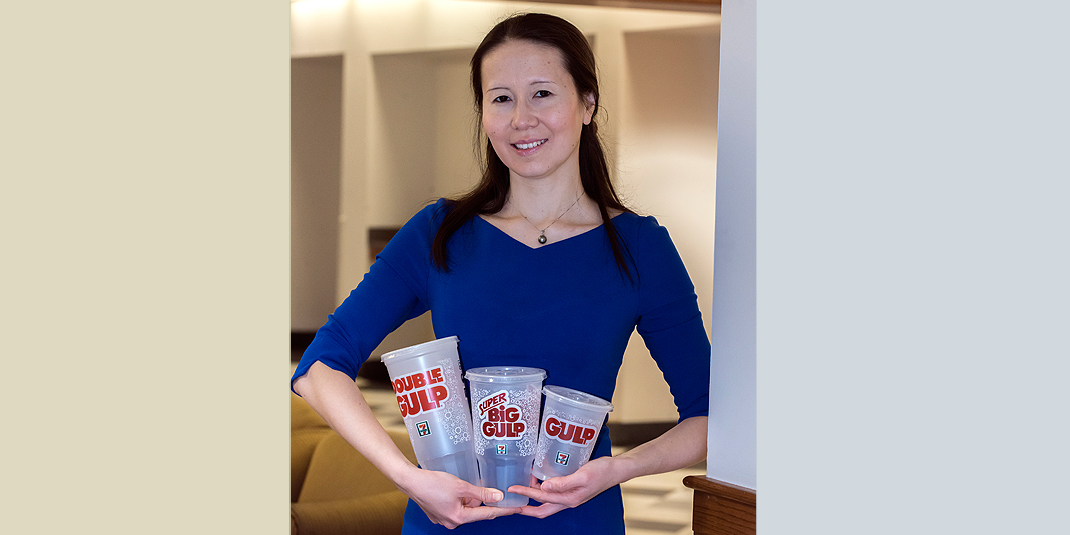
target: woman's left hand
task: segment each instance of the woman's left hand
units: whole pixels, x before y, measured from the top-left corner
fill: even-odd
[[[663,473],[690,466],[706,458],[706,447],[708,419],[705,415],[686,418],[661,436],[614,456],[604,456],[593,459],[569,476],[551,478],[539,484],[533,475],[530,487],[515,485],[506,490],[542,502],[540,506],[523,506],[519,513],[523,515],[544,518],[564,509],[579,506],[607,489],[640,476]]]
[[[520,514],[533,517],[544,518],[562,510],[579,506],[617,483],[613,478],[613,457],[601,457],[592,460],[574,473],[567,476],[551,478],[541,483],[532,475],[530,487],[515,485],[508,488],[509,492],[522,495],[543,503],[538,506],[525,506],[521,508]]]

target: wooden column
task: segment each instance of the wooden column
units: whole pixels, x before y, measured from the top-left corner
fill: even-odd
[[[685,486],[694,490],[693,523],[693,532],[697,535],[747,535],[756,533],[756,492],[750,489],[700,476],[687,476],[683,482]]]

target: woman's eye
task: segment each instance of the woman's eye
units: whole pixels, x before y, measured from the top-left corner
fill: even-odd
[[[551,95],[551,92],[547,90],[540,90],[535,93],[535,97],[539,98],[546,97]]]
[[[502,95],[495,98],[494,98],[492,102],[506,102],[509,100],[509,96]]]

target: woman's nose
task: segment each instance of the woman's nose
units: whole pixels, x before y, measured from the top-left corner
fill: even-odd
[[[513,110],[512,125],[515,129],[524,129],[532,127],[538,124],[538,121],[530,105],[529,105],[521,101],[516,104]]]

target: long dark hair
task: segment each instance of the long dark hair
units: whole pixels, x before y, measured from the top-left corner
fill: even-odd
[[[497,24],[484,38],[471,59],[471,80],[480,138],[487,138],[481,127],[483,96],[481,67],[485,55],[503,43],[515,40],[524,40],[552,47],[560,51],[566,69],[571,75],[581,99],[590,94],[595,99],[591,122],[582,128],[579,147],[579,160],[581,183],[586,195],[597,203],[613,254],[622,273],[631,276],[625,258],[627,250],[609,216],[609,209],[633,212],[622,203],[613,186],[604,151],[598,135],[595,118],[599,109],[599,92],[594,55],[586,38],[574,25],[556,16],[535,13],[513,15]],[[482,178],[478,185],[470,192],[457,198],[447,200],[447,211],[432,243],[432,259],[434,264],[444,271],[449,271],[448,242],[451,236],[476,214],[494,214],[503,208],[509,194],[509,170],[494,151],[489,139],[485,140]]]

